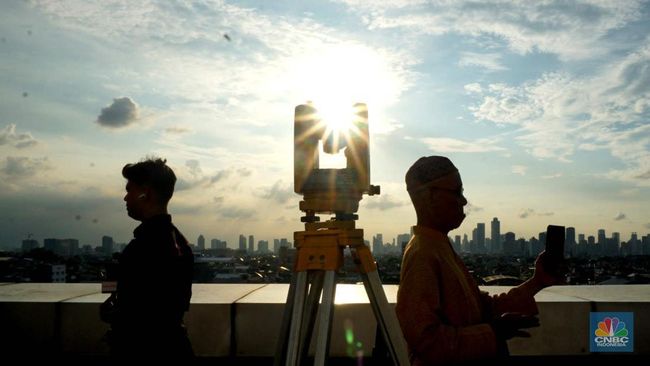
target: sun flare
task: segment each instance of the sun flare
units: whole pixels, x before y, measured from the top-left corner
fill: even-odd
[[[304,56],[294,59],[290,66],[291,74],[290,79],[295,87],[295,91],[303,101],[311,100],[318,111],[320,120],[327,125],[327,129],[340,131],[345,133],[351,130],[354,114],[353,105],[359,102],[366,103],[371,110],[371,119],[376,120],[381,114],[381,110],[393,102],[397,82],[396,76],[391,70],[389,61],[378,52],[368,47],[356,44],[338,44],[334,45],[321,45],[305,52]]]

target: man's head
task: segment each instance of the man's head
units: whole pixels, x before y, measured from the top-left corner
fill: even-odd
[[[415,208],[418,219],[418,225],[424,225],[446,233],[460,226],[465,217],[463,207],[468,203],[463,194],[462,182],[457,169],[448,158],[440,156],[431,156],[418,159],[408,170],[405,178],[408,192]]]
[[[167,205],[173,194],[176,177],[172,169],[166,165],[166,160],[158,158],[149,158],[134,164],[128,164],[123,167],[122,172],[123,177],[127,179],[126,192],[124,199],[126,203],[128,215],[137,220],[142,220],[154,215],[167,212]]]

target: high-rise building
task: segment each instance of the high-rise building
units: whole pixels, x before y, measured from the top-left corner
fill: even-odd
[[[455,235],[453,243],[453,247],[457,254],[461,252],[461,236],[459,235]]]
[[[606,233],[604,229],[599,229],[597,233],[597,255],[609,255],[608,253],[609,249],[607,247],[607,240]]]
[[[197,246],[199,251],[201,251],[205,250],[205,239],[203,235],[201,233],[197,239]]]
[[[248,252],[252,254],[255,250],[254,244],[254,237],[253,235],[249,235],[248,240]]]
[[[497,217],[494,217],[491,223],[491,242],[490,253],[501,253],[502,251],[501,245],[500,222]]]
[[[226,249],[227,247],[227,243],[228,242],[217,239],[211,239],[211,243],[210,248],[213,249]]]
[[[477,242],[476,245],[477,253],[486,253],[485,236],[485,223],[479,223],[477,224],[476,233],[476,238]]]
[[[521,248],[517,248],[517,244],[515,238],[515,234],[512,232],[507,232],[504,239],[503,244],[503,250],[504,254],[509,255],[518,255],[521,253],[519,253]]]
[[[461,245],[461,251],[464,252],[469,252],[471,248],[469,243],[467,234],[466,233],[463,235],[463,239]]]
[[[79,251],[79,243],[77,239],[62,239],[48,238],[44,240],[44,248],[60,256],[66,257],[76,255]],[[110,252],[106,254],[112,254],[112,250]],[[112,238],[108,237],[111,241],[112,243]]]
[[[258,243],[258,252],[261,254],[265,254],[269,252],[269,242],[265,240],[260,240]]]
[[[242,251],[246,251],[246,239],[244,235],[240,234],[239,237],[239,250]]]
[[[575,228],[573,227],[567,227],[565,231],[565,246],[564,251],[565,256],[575,256],[575,249],[576,243]]]
[[[383,235],[380,233],[376,234],[378,235],[373,236],[372,251],[375,256],[378,255],[382,254],[383,250]]]
[[[278,239],[274,239],[273,242],[273,251],[276,255],[277,254],[279,253],[280,245],[280,240]]]
[[[111,255],[114,251],[114,241],[112,237],[108,236],[103,236],[102,239],[102,252],[106,255]]]
[[[397,242],[396,244],[400,250],[403,250],[410,240],[411,236],[411,235],[406,233],[404,234],[398,234],[397,237]]]
[[[599,247],[596,243],[596,238],[591,235],[587,237],[587,255],[590,256],[595,256],[599,254]]]
[[[26,253],[30,251],[39,247],[39,244],[37,240],[31,239],[26,239],[22,241],[22,252]]]

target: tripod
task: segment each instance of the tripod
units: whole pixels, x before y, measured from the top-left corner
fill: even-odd
[[[305,231],[294,232],[294,239],[297,252],[296,261],[287,299],[275,357],[275,366],[296,366],[306,359],[322,293],[322,308],[320,313],[314,364],[323,366],[328,355],[336,286],[336,274],[343,264],[343,250],[349,246],[354,261],[360,273],[376,319],[394,364],[402,366],[410,364],[406,344],[393,309],[389,305],[378,275],[376,264],[368,247],[363,240],[363,229],[355,229],[355,220],[342,216],[344,220],[331,220],[323,222],[305,222]]]

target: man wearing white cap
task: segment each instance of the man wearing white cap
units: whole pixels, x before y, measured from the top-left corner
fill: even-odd
[[[528,336],[522,329],[538,325],[536,304],[533,296],[544,287],[560,283],[561,279],[548,273],[544,268],[544,254],[537,258],[534,277],[507,293],[494,296],[481,292],[459,256],[454,251],[448,237],[449,231],[459,227],[465,217],[463,207],[468,203],[463,194],[463,185],[457,169],[448,158],[440,156],[420,157],[406,173],[406,185],[417,215],[417,224],[413,229],[413,235],[405,250],[401,270],[401,279],[398,293],[396,311],[410,352],[412,365],[435,365],[491,358],[508,354],[506,340],[516,336]]]

